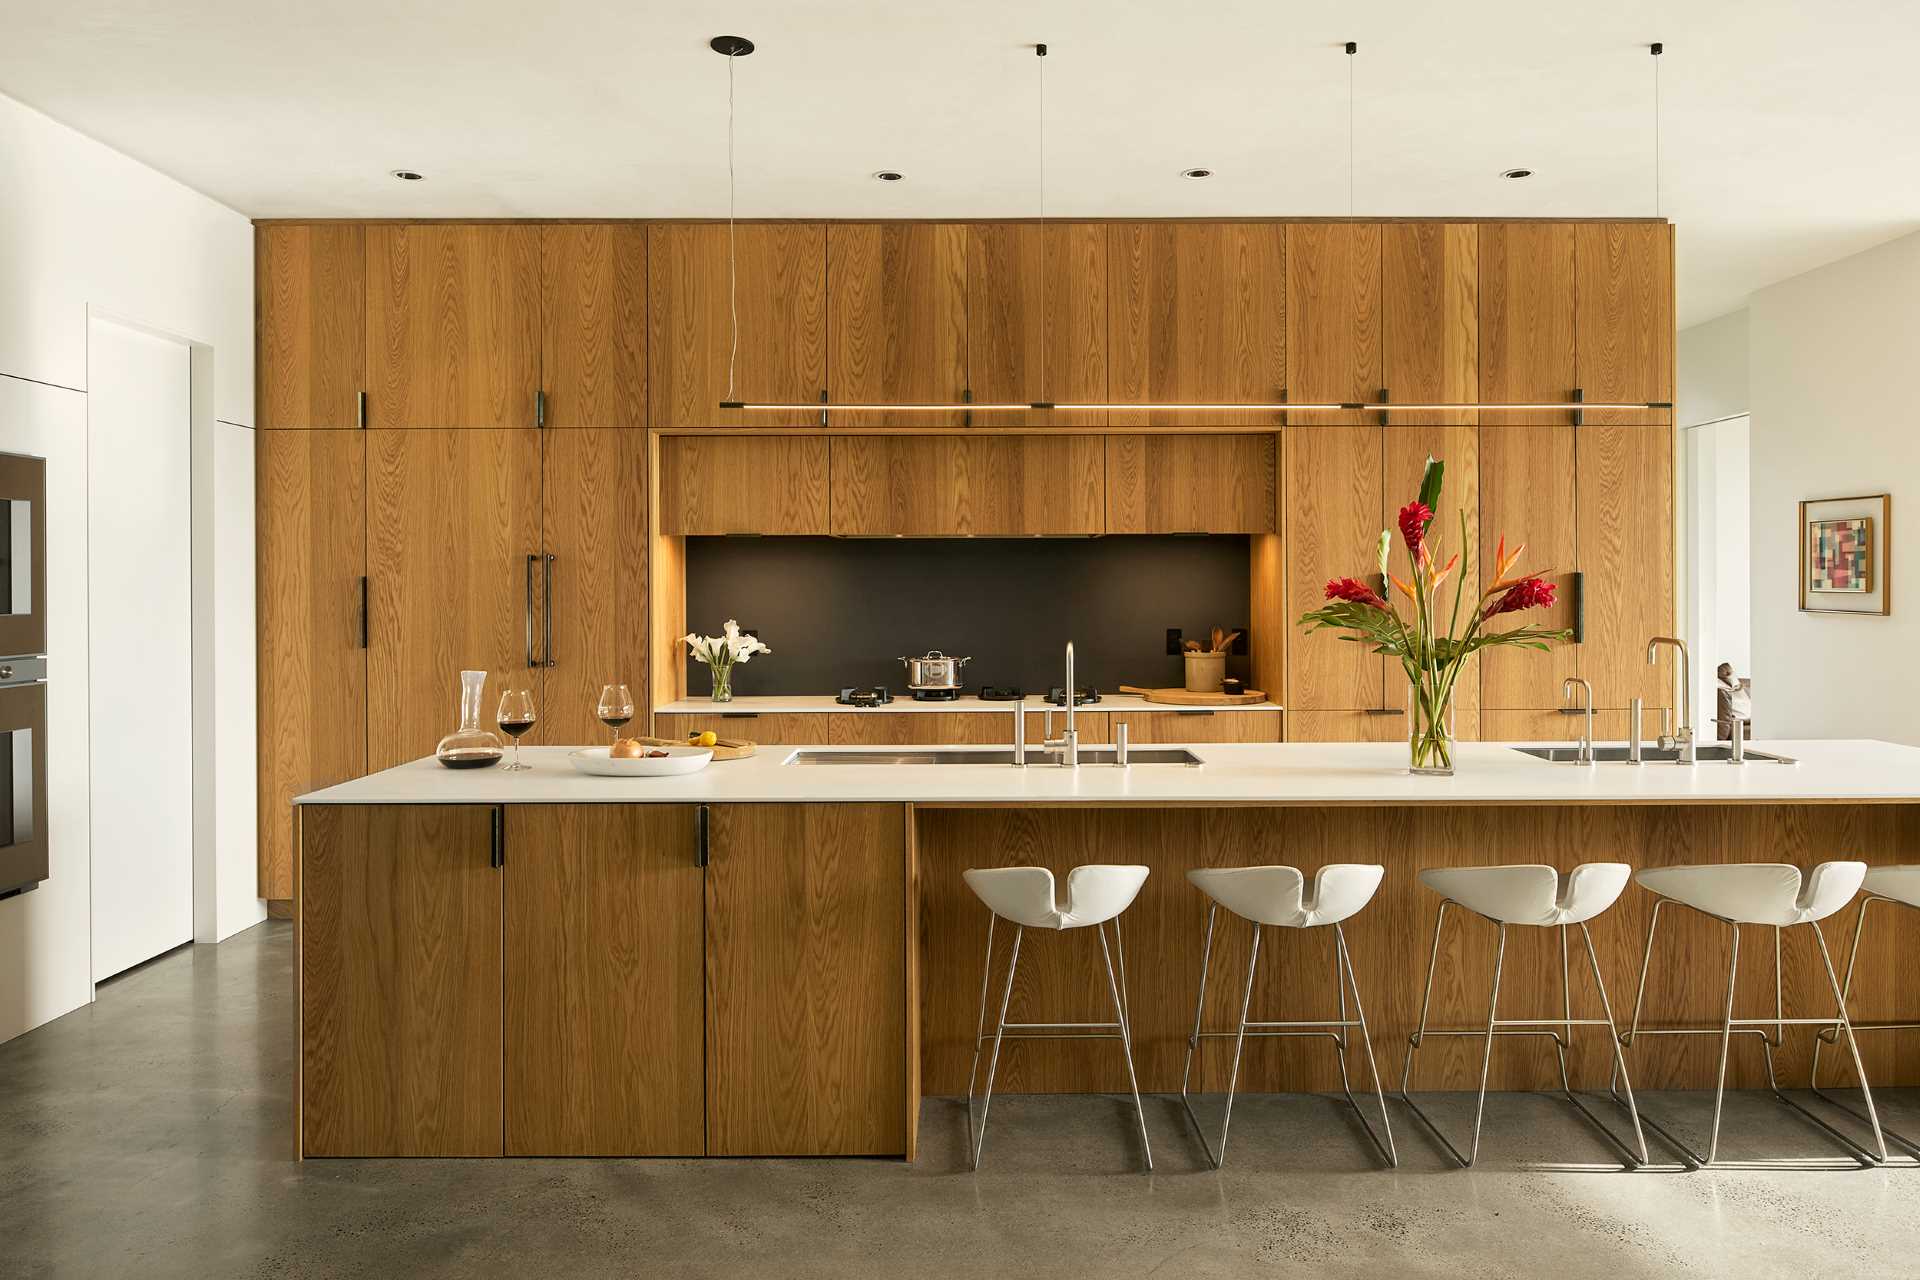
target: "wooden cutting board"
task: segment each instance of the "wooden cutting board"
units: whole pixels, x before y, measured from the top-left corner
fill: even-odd
[[[751,741],[719,738],[713,750],[715,762],[745,758],[756,754],[756,744]],[[688,746],[688,741],[641,736],[635,740],[650,746]]]
[[[1152,688],[1124,685],[1117,687],[1120,693],[1138,695],[1153,703],[1193,706],[1222,706],[1243,705],[1265,701],[1267,696],[1262,690],[1247,690],[1240,693],[1206,693],[1189,691],[1183,688]]]

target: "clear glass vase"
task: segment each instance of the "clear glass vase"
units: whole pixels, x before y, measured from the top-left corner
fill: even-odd
[[[1411,774],[1422,776],[1451,776],[1454,772],[1456,748],[1454,699],[1451,684],[1438,676],[1409,683],[1407,702],[1407,721]]]
[[[712,681],[711,700],[717,703],[731,702],[733,698],[731,665],[710,665],[710,673]]]
[[[436,758],[448,768],[478,768],[497,764],[505,751],[501,740],[495,733],[481,727],[482,699],[487,671],[461,671],[460,723],[456,730],[441,739],[436,749]]]

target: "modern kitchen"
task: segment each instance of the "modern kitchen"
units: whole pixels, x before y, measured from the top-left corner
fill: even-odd
[[[100,60],[70,84],[0,52],[0,139],[27,179],[0,202],[0,421],[0,739],[11,763],[1,874],[0,1175],[34,1224],[0,1253],[23,1274],[496,1274],[533,1264],[603,1275],[1184,1274],[1905,1274],[1919,1186],[1920,739],[1890,505],[1913,471],[1899,336],[1920,321],[1920,188],[1909,181],[1848,224],[1782,171],[1834,139],[1803,96],[1762,108],[1807,21],[1777,10],[1718,50],[1709,18],[1617,12],[1559,30],[1515,4],[1476,4],[1456,31],[1411,4],[1383,16],[1115,13],[1107,30],[1067,5],[916,16],[870,8],[624,14],[581,0],[548,33],[577,59],[537,126],[486,86],[533,47],[365,8],[373,67],[433,48],[440,82],[323,107],[311,75],[352,61],[312,16],[233,38],[260,58],[227,93],[262,113],[184,144],[213,91],[139,72],[159,52],[214,68],[224,0],[154,20],[110,0],[24,24],[22,49]],[[145,201],[151,236],[86,255],[74,227]],[[1863,15],[1848,41],[1886,70],[1920,35]],[[1738,111],[1797,119],[1772,156]],[[1918,105],[1902,76],[1874,73],[1876,111]],[[146,119],[97,80],[119,67],[151,109]],[[149,697],[180,743],[151,753]],[[619,74],[619,44],[645,48],[646,77]],[[310,124],[304,152],[265,140]]]

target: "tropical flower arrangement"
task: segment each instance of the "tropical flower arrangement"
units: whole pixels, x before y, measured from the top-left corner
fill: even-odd
[[[1325,586],[1325,605],[1302,616],[1300,623],[1311,631],[1329,628],[1346,632],[1340,639],[1372,646],[1372,651],[1399,660],[1411,684],[1408,731],[1413,773],[1450,774],[1453,770],[1452,698],[1467,657],[1487,647],[1508,646],[1545,650],[1571,633],[1530,624],[1496,631],[1489,624],[1508,615],[1553,606],[1556,588],[1539,573],[1515,573],[1525,544],[1508,553],[1504,536],[1499,541],[1490,583],[1470,606],[1464,597],[1468,577],[1457,551],[1442,564],[1438,538],[1429,535],[1442,489],[1444,463],[1428,457],[1417,499],[1400,509],[1397,524],[1410,566],[1407,580],[1389,571],[1393,530],[1382,531],[1376,548],[1379,573],[1410,605],[1410,617],[1367,584],[1353,578],[1332,579]],[[1459,512],[1462,547],[1468,544],[1466,512]],[[1443,587],[1457,571],[1449,609]]]
[[[712,677],[712,701],[727,702],[732,700],[732,669],[735,664],[748,662],[755,654],[770,653],[771,649],[756,637],[742,632],[736,620],[730,619],[725,622],[722,636],[702,636],[689,632],[683,639],[694,659],[708,666]]]

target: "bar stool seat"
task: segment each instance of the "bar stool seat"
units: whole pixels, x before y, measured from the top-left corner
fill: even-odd
[[[1137,865],[1087,864],[1070,870],[1062,897],[1052,871],[1043,867],[1008,867],[964,870],[962,879],[990,911],[972,1069],[969,1076],[968,1115],[970,1164],[978,1168],[1000,1051],[1005,1039],[1119,1039],[1122,1047],[1142,1142],[1146,1170],[1152,1171],[1152,1159],[1131,1049],[1130,1014],[1126,996],[1124,951],[1118,917],[1133,903],[1148,877],[1149,868]],[[1061,932],[1092,927],[1098,934],[1115,1022],[1041,1022],[1009,1023],[1006,1018],[1026,928]],[[1014,926],[1014,936],[995,1030],[991,1035],[993,1048],[976,1126],[974,1119],[974,1086],[982,1046],[989,1037],[984,1024],[991,969],[995,923],[1002,918]],[[1115,936],[1112,948],[1106,939],[1109,923]],[[1119,972],[1115,973],[1115,952],[1119,957]]]
[[[1863,878],[1862,887],[1866,893],[1911,907],[1920,908],[1920,865],[1891,865],[1868,868]]]
[[[1344,1093],[1361,1125],[1390,1168],[1397,1167],[1397,1154],[1363,1009],[1341,923],[1358,913],[1372,900],[1384,876],[1384,867],[1374,864],[1328,864],[1316,870],[1310,888],[1301,870],[1290,866],[1269,866],[1193,869],[1186,877],[1210,899],[1193,1031],[1189,1039],[1181,1090],[1182,1103],[1214,1168],[1223,1163],[1245,1038],[1325,1035],[1336,1046]],[[1248,1015],[1264,927],[1299,929],[1330,927],[1333,932],[1336,985],[1339,991],[1338,1020],[1292,1021],[1250,1021]],[[1217,911],[1223,907],[1254,925],[1238,1025],[1231,1031],[1203,1031],[1202,1021]],[[1190,1088],[1191,1067],[1201,1039],[1230,1037],[1235,1041],[1219,1149],[1212,1148],[1192,1106]],[[1357,1028],[1374,1084],[1382,1129],[1377,1134],[1351,1092],[1347,1068],[1347,1035]],[[1348,992],[1352,994],[1354,1018],[1348,1018]]]
[[[1426,869],[1418,873],[1421,883],[1474,913],[1503,924],[1548,927],[1583,923],[1602,913],[1616,901],[1627,884],[1632,869],[1625,863],[1592,863],[1580,865],[1564,875],[1546,864]]]
[[[1659,895],[1731,923],[1785,927],[1817,921],[1841,909],[1860,889],[1866,868],[1862,862],[1821,862],[1804,880],[1799,867],[1789,864],[1760,863],[1689,865],[1643,869],[1634,876],[1637,883]]]

